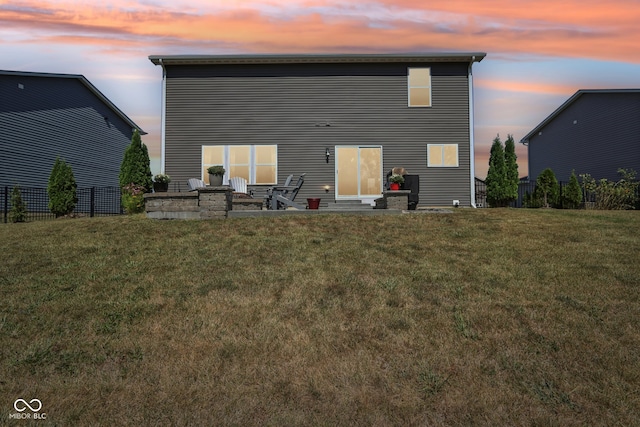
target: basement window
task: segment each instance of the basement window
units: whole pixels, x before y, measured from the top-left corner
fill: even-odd
[[[432,107],[431,90],[431,79],[430,68],[408,68],[408,107]]]

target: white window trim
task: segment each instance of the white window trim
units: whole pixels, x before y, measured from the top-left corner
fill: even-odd
[[[431,67],[407,67],[407,104],[409,108],[431,108],[433,104],[432,96],[433,94],[433,88],[431,71]],[[410,80],[410,69],[429,69],[429,86],[412,86]],[[411,105],[411,88],[429,88],[429,105]]]
[[[427,167],[442,168],[455,168],[459,167],[459,144],[427,144]],[[456,165],[445,165],[445,149],[443,148],[453,146],[456,148]],[[439,163],[434,164],[430,155],[431,150],[429,149],[432,147],[442,147],[442,157],[439,159]]]
[[[256,145],[241,144],[233,145],[212,144],[210,145],[203,145],[201,148],[201,163],[204,175],[205,167],[212,166],[204,162],[204,155],[205,147],[222,146],[223,148],[223,165],[225,172],[223,179],[223,185],[228,185],[230,177],[229,175],[230,167],[230,147],[238,147],[240,146],[249,147],[250,151],[249,164],[249,176],[248,185],[277,185],[277,182],[265,183],[256,184],[256,166],[258,166],[256,162]],[[276,180],[278,175],[278,146],[275,144],[266,144],[258,146],[266,146],[275,147],[276,154],[275,173]],[[267,165],[264,162],[258,165]],[[202,180],[206,179],[203,175]]]

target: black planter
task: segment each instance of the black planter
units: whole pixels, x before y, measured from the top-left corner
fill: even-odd
[[[162,183],[154,182],[153,185],[154,192],[166,192],[168,191],[169,183]]]

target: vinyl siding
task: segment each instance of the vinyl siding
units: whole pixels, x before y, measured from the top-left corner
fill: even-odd
[[[167,67],[166,97],[165,171],[175,179],[182,181],[201,175],[201,145],[278,144],[278,181],[282,182],[288,174],[306,173],[306,180],[298,196],[302,200],[308,197],[319,197],[326,201],[334,201],[335,145],[358,145],[383,146],[383,171],[402,165],[411,173],[420,175],[422,205],[451,205],[452,199],[459,199],[464,206],[470,204],[470,166],[467,68],[466,64],[432,64],[432,108],[408,108],[407,103],[407,67],[412,64],[392,64],[352,67],[323,67],[312,72],[309,66],[279,68],[280,76],[272,69],[265,71],[254,65],[251,70],[242,69],[234,76],[232,70],[216,71],[216,67]],[[459,168],[426,168],[428,143],[459,143]],[[325,151],[328,147],[331,153],[330,162],[326,164]],[[323,189],[324,185],[332,186],[328,195]]]
[[[539,131],[543,134],[533,136],[529,142],[529,164],[530,176],[533,181],[546,168],[551,168],[559,181],[568,181],[572,169],[578,174],[588,173],[597,179],[604,178],[617,181],[619,177],[616,171],[620,168],[630,168],[640,172],[640,92],[628,93],[585,93]]]
[[[77,79],[48,77],[10,76],[0,75],[0,130],[0,186],[11,186],[18,184],[27,187],[46,187],[56,156],[62,157],[71,164],[78,187],[105,186],[117,186],[119,170],[122,157],[131,137],[131,127],[120,118]],[[18,84],[22,84],[24,88],[19,90]]]

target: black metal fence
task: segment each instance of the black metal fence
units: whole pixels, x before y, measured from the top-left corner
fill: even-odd
[[[515,207],[520,208],[526,206],[526,201],[529,196],[533,195],[536,186],[536,182],[520,182],[518,188],[518,198],[509,204],[510,207]],[[486,201],[486,182],[476,179],[475,183],[476,203],[480,205],[479,207],[489,207]],[[559,182],[560,188],[560,195],[559,199],[560,207],[562,208],[564,189],[568,183],[564,182]]]
[[[124,213],[121,204],[121,190],[117,187],[93,187],[87,188],[77,189],[76,193],[78,200],[74,213],[91,217],[100,216],[120,215]],[[49,200],[46,188],[41,188],[19,187],[22,199],[26,203],[27,215],[28,220],[41,220],[54,219],[55,215],[50,212],[48,206]],[[2,213],[3,222],[8,222],[11,205],[11,193],[13,188],[8,186],[0,187],[0,210]]]

